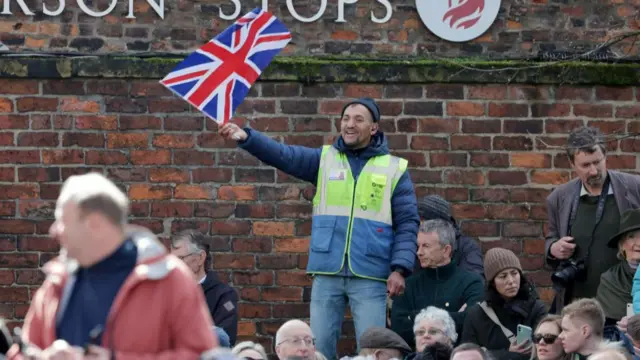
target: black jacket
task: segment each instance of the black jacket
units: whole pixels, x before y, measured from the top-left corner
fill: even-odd
[[[537,298],[525,277],[521,275],[522,280],[519,292],[513,300],[505,302],[492,285],[489,285],[486,294],[487,303],[495,312],[500,322],[514,334],[517,334],[517,326],[521,324],[535,329],[540,320],[548,313],[545,304]],[[485,313],[477,303],[467,311],[460,343],[470,342],[486,348],[496,358],[502,360],[526,360],[530,359],[530,354],[524,355],[507,351],[511,344],[499,326],[494,323]]]
[[[214,322],[215,326],[222,328],[229,336],[231,346],[235,345],[237,335],[238,319],[238,296],[235,290],[231,287],[221,282],[213,271],[208,271],[203,283],[201,284],[211,316]]]

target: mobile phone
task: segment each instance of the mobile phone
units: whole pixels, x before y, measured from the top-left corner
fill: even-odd
[[[524,325],[518,325],[517,330],[517,344],[522,344],[526,342],[531,342],[532,336],[532,328]]]
[[[627,304],[627,309],[626,313],[627,317],[630,317],[634,315],[634,311],[632,302]]]

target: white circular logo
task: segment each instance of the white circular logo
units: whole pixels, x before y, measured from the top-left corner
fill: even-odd
[[[446,40],[454,42],[462,42],[471,40],[478,37],[488,30],[495,20],[500,8],[501,0],[416,0],[416,4],[417,10],[422,20],[429,30],[439,37]]]

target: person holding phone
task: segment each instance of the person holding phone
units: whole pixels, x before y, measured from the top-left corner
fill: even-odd
[[[545,304],[536,297],[530,290],[527,279],[522,272],[522,268],[518,258],[511,250],[500,248],[495,248],[490,250],[485,254],[484,265],[487,287],[484,301],[471,307],[468,311],[464,324],[460,343],[470,342],[485,348],[496,358],[502,360],[528,360],[531,356],[533,348],[530,335],[525,339],[517,339],[518,326],[522,325],[534,329],[547,313]]]

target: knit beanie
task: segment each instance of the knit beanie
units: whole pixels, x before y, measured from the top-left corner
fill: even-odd
[[[510,250],[502,248],[493,248],[486,252],[484,259],[484,271],[486,280],[490,282],[502,271],[509,268],[514,268],[522,272],[522,268],[518,257]]]
[[[426,220],[441,219],[448,222],[454,222],[451,215],[451,207],[450,203],[443,198],[437,195],[429,195],[422,198],[418,203],[418,209],[419,215],[421,219]]]
[[[372,116],[373,122],[376,123],[380,121],[381,117],[381,113],[379,108],[376,102],[372,98],[364,97],[352,101],[346,104],[343,108],[341,114],[341,118],[346,110],[350,105],[359,104],[364,106],[368,109]]]

